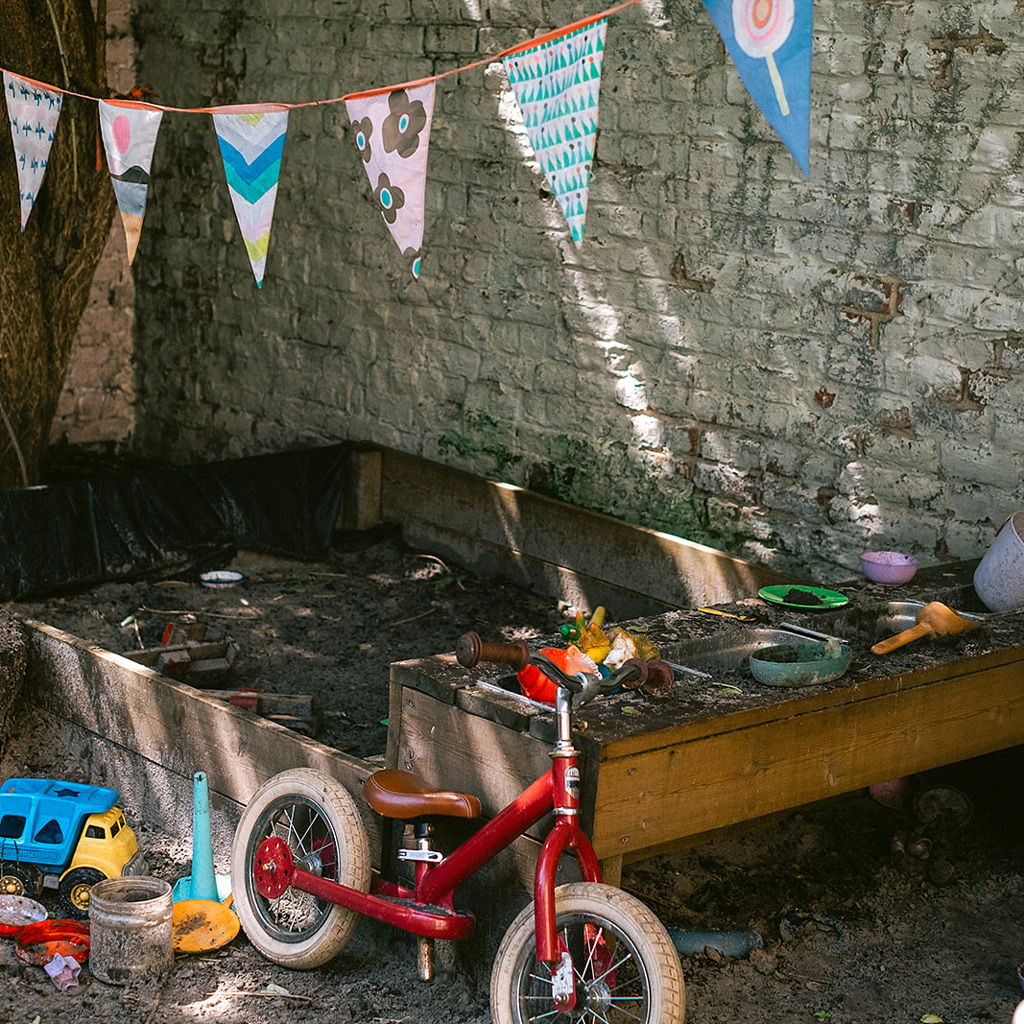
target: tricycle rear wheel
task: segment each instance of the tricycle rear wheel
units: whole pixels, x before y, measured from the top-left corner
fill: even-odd
[[[261,896],[254,881],[257,852],[266,839],[275,836],[287,844],[298,868],[364,892],[368,890],[371,872],[368,840],[354,800],[338,781],[311,769],[295,769],[273,776],[250,800],[240,820],[232,846],[231,877],[236,911],[247,937],[263,955],[274,962],[292,968],[316,968],[333,958],[346,944],[359,917],[354,912],[290,887],[275,899]]]

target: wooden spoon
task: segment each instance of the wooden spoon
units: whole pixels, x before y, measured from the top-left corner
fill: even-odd
[[[980,625],[979,621],[966,619],[947,606],[939,602],[929,602],[917,614],[917,624],[889,638],[879,642],[871,647],[873,653],[882,655],[924,636],[951,635],[972,630]]]

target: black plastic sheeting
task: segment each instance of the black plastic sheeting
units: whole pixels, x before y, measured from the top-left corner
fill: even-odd
[[[0,599],[6,600],[143,574],[157,569],[191,563],[228,548],[246,548],[306,559],[321,558],[329,546],[340,507],[348,447],[343,444],[186,467],[169,467],[121,478],[70,481],[0,493]]]

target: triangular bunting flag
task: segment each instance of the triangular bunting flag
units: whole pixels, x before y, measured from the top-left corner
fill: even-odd
[[[158,110],[140,109],[99,101],[100,128],[114,190],[125,231],[129,265],[134,259],[141,231],[150,180],[150,168],[163,111]]]
[[[591,171],[597,128],[601,71],[607,20],[602,19],[537,46],[502,58],[522,114],[531,146],[563,212],[576,245],[582,244]],[[593,112],[582,116],[583,109]]]
[[[426,171],[435,95],[435,84],[431,81],[423,85],[396,89],[380,94],[346,100],[346,109],[354,130],[354,135],[377,206],[402,254],[408,260],[413,277],[419,277],[424,228]]]
[[[231,198],[257,284],[262,288],[288,118],[288,111],[249,110],[251,111],[212,114],[222,156]]]
[[[813,0],[704,0],[726,47],[746,88],[800,167],[805,177],[809,176],[809,122]]]
[[[4,71],[3,80],[16,161],[20,195],[21,227],[23,232],[39,192],[48,163],[48,157],[56,130],[62,104],[62,94],[48,90]]]

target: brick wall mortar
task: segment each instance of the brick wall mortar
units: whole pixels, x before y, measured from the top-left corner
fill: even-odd
[[[226,194],[211,127],[204,118],[165,118],[137,266],[138,448],[176,459],[214,458],[346,438],[376,441],[520,484],[545,482],[558,496],[779,565],[833,577],[869,546],[900,546],[927,561],[981,554],[1004,515],[1024,505],[1020,395],[1024,325],[1024,154],[1018,133],[1024,46],[1014,0],[865,4],[858,0],[817,0],[813,62],[810,180],[805,180],[745,93],[700,4],[653,21],[640,4],[610,21],[586,242],[577,251],[523,141],[499,66],[492,64],[440,81],[428,173],[426,265],[414,283],[374,210],[341,108],[293,112],[264,289],[256,292]],[[287,19],[233,0],[134,0],[139,71],[159,101],[179,104],[324,97],[444,70],[581,16],[577,6],[536,2],[476,18],[471,5],[424,0],[377,5],[297,0]],[[967,45],[983,26],[996,43]]]

